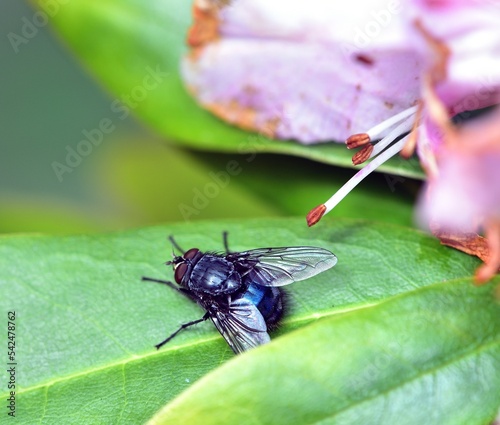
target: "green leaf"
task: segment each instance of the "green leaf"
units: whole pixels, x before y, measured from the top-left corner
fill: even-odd
[[[0,233],[29,232],[40,232],[56,234],[68,234],[78,232],[88,232],[97,230],[98,224],[94,222],[75,208],[62,203],[50,202],[42,202],[38,200],[22,200],[4,195],[2,198],[2,207],[0,211]]]
[[[488,353],[492,361],[499,357],[491,336],[498,335],[498,311],[488,287],[480,290],[462,282],[445,282],[471,275],[479,262],[473,258],[441,246],[438,241],[420,232],[396,226],[348,220],[324,221],[310,230],[301,219],[290,219],[206,222],[155,227],[103,235],[54,237],[42,236],[0,236],[1,306],[3,312],[16,311],[17,415],[25,423],[51,424],[56,423],[143,423],[165,404],[219,365],[234,357],[228,346],[210,323],[201,324],[180,334],[159,352],[152,348],[182,323],[199,318],[203,313],[200,308],[165,286],[139,281],[142,275],[172,279],[172,270],[163,264],[172,256],[167,236],[172,233],[184,249],[196,246],[203,250],[222,250],[221,232],[228,229],[231,250],[241,250],[267,246],[313,245],[325,247],[337,254],[339,261],[336,267],[311,279],[288,286],[291,308],[281,330],[272,334],[273,341],[268,347],[247,353],[228,365],[245,362],[240,373],[247,377],[237,384],[242,387],[255,388],[251,378],[263,362],[252,363],[254,357],[274,365],[273,352],[281,356],[296,338],[305,338],[276,372],[282,374],[272,389],[277,398],[279,391],[290,391],[287,385],[300,358],[311,360],[312,335],[333,319],[341,323],[334,339],[342,348],[341,340],[351,341],[351,352],[345,347],[331,357],[336,367],[350,374],[334,377],[344,386],[334,388],[341,400],[354,396],[356,388],[367,386],[373,395],[399,383],[390,376],[376,376],[372,382],[370,369],[365,370],[367,381],[356,381],[359,387],[351,387],[350,373],[358,369],[368,347],[382,347],[393,338],[406,338],[408,361],[421,360],[425,367],[436,363],[436,373],[447,359],[462,378],[471,372],[452,353],[466,353],[488,384],[498,377],[498,367],[487,374],[480,353]],[[455,386],[451,380],[447,391],[436,393],[433,403],[423,407],[448,413],[449,387],[467,398],[486,402],[484,412],[489,413],[493,394],[488,397],[474,385]],[[429,339],[419,332],[413,313],[430,310],[443,329],[429,329]],[[296,394],[300,401],[293,409],[303,415],[311,400]],[[399,394],[411,401],[416,388],[399,386]],[[194,402],[187,392],[173,406]],[[396,416],[401,405],[388,403],[386,409]],[[402,376],[416,370],[417,364],[412,363]],[[434,387],[421,386],[421,391],[431,394]],[[241,411],[253,410],[253,405],[243,405]],[[321,317],[327,318],[311,326],[305,326]],[[317,388],[333,388],[318,381]],[[371,332],[360,335],[364,325]],[[356,396],[368,400],[363,391]],[[0,397],[5,400],[9,393],[3,392]],[[444,341],[451,343],[450,347],[442,347]],[[456,339],[448,335],[455,329]],[[322,362],[327,355],[318,353]],[[221,415],[230,414],[223,408]],[[420,289],[431,286],[427,292]]]
[[[179,74],[179,60],[186,51],[185,38],[191,19],[191,2],[182,0],[153,0],[146,2],[134,0],[103,0],[99,1],[73,0],[60,7],[51,20],[52,25],[90,71],[97,77],[112,94],[114,98],[110,103],[110,114],[107,118],[116,123],[132,112],[161,134],[183,145],[198,149],[231,152],[249,151],[286,154],[304,157],[329,164],[352,167],[351,158],[352,152],[348,151],[343,144],[332,143],[313,146],[306,146],[290,141],[276,141],[252,134],[226,124],[198,106],[185,90]],[[409,162],[395,157],[378,170],[409,177],[423,178],[423,172],[415,159]],[[31,0],[42,9],[46,2],[42,0]],[[117,100],[126,103],[127,107],[118,107]]]
[[[144,141],[102,147],[100,155],[92,165],[94,186],[101,190],[103,198],[120,199],[122,206],[120,216],[124,219],[127,209],[137,222],[137,216],[141,217],[143,223],[151,223],[187,220],[281,216],[305,216],[308,210],[327,199],[347,181],[352,174],[353,170],[346,170],[312,162],[305,159],[272,155],[246,155],[191,152]],[[378,174],[371,176],[344,199],[326,219],[343,217],[382,221],[409,226],[413,226],[413,211],[414,197],[407,192],[416,192],[415,182],[404,178]]]
[[[104,148],[94,168],[94,186],[103,192],[103,197],[112,195],[115,199],[119,198],[129,209],[132,217],[140,217],[142,223],[154,223],[170,221],[190,221],[202,219],[229,218],[252,218],[273,216],[279,214],[279,208],[272,202],[257,196],[240,184],[241,174],[247,174],[248,170],[244,170],[235,158],[228,159],[218,167],[208,167],[203,154],[196,155],[171,146],[167,149],[161,145],[145,142]],[[239,175],[230,175],[227,171],[227,164],[236,164]]]
[[[282,338],[279,343],[261,347],[247,356],[241,356],[208,375],[171,403],[148,423],[152,425],[189,423],[193,425],[254,424],[292,425],[297,424],[435,424],[466,425],[491,423],[500,405],[500,306],[492,301],[491,287],[477,289],[466,279],[417,289],[382,303],[331,317]]]

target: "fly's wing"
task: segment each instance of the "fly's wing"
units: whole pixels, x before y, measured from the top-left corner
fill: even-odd
[[[297,247],[263,248],[237,253],[231,253],[226,258],[231,261],[234,261],[249,269],[244,274],[245,278],[256,284],[275,287],[285,285],[314,276],[334,266],[337,261],[337,257],[329,251],[323,248],[302,246],[304,247]]]
[[[238,354],[262,344],[269,342],[270,338],[267,332],[267,327],[263,317],[255,305],[245,298],[239,298],[230,302],[229,307],[226,311],[221,310],[211,311],[210,316],[217,329],[225,339],[234,352]]]

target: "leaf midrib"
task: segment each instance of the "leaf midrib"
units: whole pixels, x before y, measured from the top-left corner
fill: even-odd
[[[91,374],[106,370],[124,366],[134,361],[143,360],[158,355],[166,355],[170,352],[181,350],[211,342],[221,337],[220,335],[214,333],[214,335],[203,339],[198,339],[179,345],[174,346],[158,351],[154,351],[139,355],[133,354],[128,358],[121,361],[108,363],[98,367],[83,370],[83,371],[70,374],[43,383],[20,389],[17,394],[28,393],[43,388],[47,388],[62,382],[68,381]],[[334,315],[367,308],[377,305],[385,301],[385,300],[378,303],[369,303],[351,308],[320,313],[313,313],[308,316],[304,316],[288,320],[283,323],[289,324],[299,324],[304,322],[308,322]]]
[[[207,338],[197,339],[188,343],[170,347],[161,351],[151,351],[142,355],[131,354],[131,357],[115,362],[110,362],[95,368],[86,369],[80,372],[73,373],[38,384],[21,389],[16,393],[23,394],[38,390],[44,388],[48,388],[59,383],[68,381],[102,371],[124,366],[134,361],[142,360],[159,355],[166,355],[170,352],[181,350],[216,340],[221,335],[215,334]],[[461,278],[453,279],[417,288],[415,290],[403,292],[375,302],[352,306],[343,309],[339,309],[317,313],[312,313],[306,316],[296,317],[284,321],[284,324],[298,324],[333,316],[340,315],[358,310],[362,310],[381,305],[401,297],[405,297],[436,285],[444,285],[471,279],[469,278]],[[2,397],[6,393],[0,395]]]

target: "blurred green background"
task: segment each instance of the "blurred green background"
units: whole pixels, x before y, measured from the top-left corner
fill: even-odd
[[[50,25],[40,27],[37,34],[25,43],[13,47],[12,34],[20,34],[27,20],[32,20],[35,10],[25,1],[0,2],[0,52],[1,62],[0,95],[0,232],[30,232],[71,233],[112,230],[163,222],[223,218],[305,215],[313,207],[323,202],[353,174],[354,170],[320,164],[309,160],[285,155],[260,154],[248,162],[250,155],[229,154],[194,151],[177,146],[175,142],[155,133],[133,117],[118,120],[110,107],[116,99],[102,88],[51,30]],[[327,219],[343,216],[366,218],[411,225],[413,202],[420,183],[407,178],[376,174],[366,179]],[[53,161],[64,163],[68,147],[75,149],[85,130],[91,131],[105,118],[111,118],[116,127],[71,173],[64,173],[60,182],[53,168]],[[232,161],[238,161],[240,172],[214,191],[214,175],[220,175]]]

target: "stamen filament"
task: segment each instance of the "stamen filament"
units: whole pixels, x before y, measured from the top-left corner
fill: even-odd
[[[335,193],[329,200],[324,203],[325,209],[323,215],[328,213],[352,190],[367,176],[373,171],[390,158],[398,153],[404,146],[409,135],[407,135],[379,155],[358,172]]]
[[[414,119],[413,115],[412,117],[406,119],[400,124],[392,130],[380,141],[374,145],[374,149],[371,153],[369,158],[372,158],[376,156],[399,136],[404,133],[410,131],[413,125]]]
[[[383,131],[413,115],[417,112],[418,105],[409,108],[376,125],[366,132],[371,140],[379,138]]]

